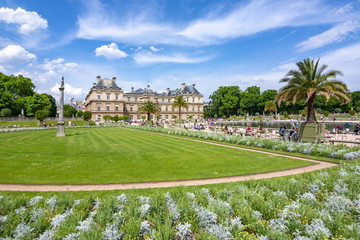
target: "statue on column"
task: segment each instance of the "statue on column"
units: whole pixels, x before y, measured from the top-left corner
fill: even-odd
[[[58,128],[57,134],[56,135],[57,137],[64,136],[65,136],[65,133],[64,128],[65,122],[63,121],[64,103],[64,77],[62,77],[61,85],[59,89],[60,91],[60,95],[59,112],[59,119],[57,124]]]

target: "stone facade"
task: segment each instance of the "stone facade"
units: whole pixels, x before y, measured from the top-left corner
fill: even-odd
[[[165,91],[159,92],[154,92],[148,84],[146,88],[134,90],[133,87],[130,92],[126,92],[116,84],[116,78],[108,79],[98,76],[97,81],[90,90],[85,100],[85,111],[89,111],[92,112],[92,121],[104,122],[103,116],[108,115],[113,116],[117,115],[119,116],[128,115],[130,120],[140,122],[145,114],[138,111],[140,107],[144,102],[149,100],[155,103],[158,107],[159,111],[154,115],[150,115],[154,121],[156,116],[161,121],[171,121],[174,115],[178,117],[178,108],[171,107],[176,96],[182,95],[188,104],[188,108],[181,111],[181,118],[186,121],[191,116],[195,119],[200,119],[203,114],[203,95],[196,90],[195,84],[189,85],[183,83],[179,89],[171,90],[168,87]]]

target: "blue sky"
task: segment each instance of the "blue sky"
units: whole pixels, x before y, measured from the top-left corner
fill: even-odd
[[[351,91],[360,91],[360,0],[349,1],[343,0],[301,0],[297,1],[279,0],[177,0],[82,0],[0,0],[0,71],[9,75],[21,74],[32,79],[36,86],[36,91],[57,95],[61,76],[65,77],[66,99],[73,97],[79,100],[83,100],[99,74],[103,78],[117,77],[117,84],[126,91],[130,91],[131,87],[142,88],[149,83],[154,91],[162,91],[169,87],[173,89],[180,87],[181,83],[196,84],[197,88],[206,98],[220,86],[238,85],[242,90],[254,85],[260,86],[262,91],[269,89],[278,89],[283,86],[278,82],[291,69],[295,69],[295,63],[306,58],[320,58],[320,63],[329,65],[329,69],[341,70],[345,75],[339,78],[346,83]]]

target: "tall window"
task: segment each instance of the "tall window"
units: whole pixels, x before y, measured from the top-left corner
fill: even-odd
[[[119,105],[115,105],[115,111],[118,111],[119,109]]]
[[[130,107],[130,111],[132,112],[133,111],[133,107],[131,105]]]
[[[135,98],[135,101],[137,101],[137,98]]]
[[[128,101],[131,101],[131,98],[129,97],[127,97]]]
[[[111,110],[110,109],[110,105],[107,105],[106,108],[107,111]]]
[[[97,97],[100,101],[101,98],[101,94],[98,94]]]
[[[99,105],[101,104],[97,105],[97,110],[100,111],[101,109],[101,105]]]
[[[115,99],[118,100],[119,100],[119,96],[120,95],[116,94]]]
[[[171,99],[168,99],[169,104],[171,101]]]
[[[110,94],[107,94],[107,100],[110,100]]]

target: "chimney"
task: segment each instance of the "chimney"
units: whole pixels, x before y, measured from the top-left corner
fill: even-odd
[[[114,82],[116,82],[116,77],[113,77],[112,80]]]
[[[190,85],[193,87],[195,87],[195,84]]]
[[[97,77],[97,83],[99,83],[101,78],[101,76],[97,76],[96,79]]]
[[[181,86],[185,86],[187,84],[183,83],[182,82]]]
[[[149,89],[150,88],[150,84],[147,84],[147,88]]]
[[[134,87],[131,87],[131,92],[134,92]]]
[[[93,83],[93,87],[96,87],[97,83]]]

